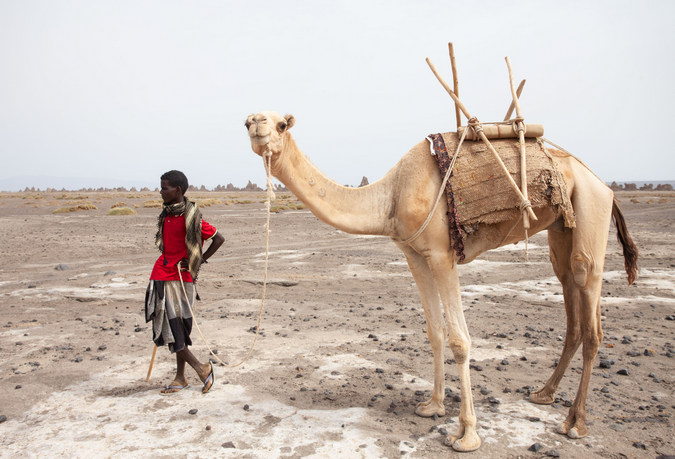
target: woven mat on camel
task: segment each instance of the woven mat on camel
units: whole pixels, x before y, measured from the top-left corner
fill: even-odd
[[[471,141],[464,141],[456,161],[450,178],[446,186],[450,229],[456,251],[462,261],[464,257],[462,239],[477,230],[480,224],[495,224],[510,220],[516,221],[522,213],[519,209],[520,199],[514,191],[494,157],[483,142]],[[538,139],[526,139],[526,154],[528,189],[528,198],[534,209],[553,205],[557,214],[563,217],[565,226],[571,228],[575,227],[575,217],[567,192],[564,176],[558,171],[553,160]],[[441,177],[445,176],[459,141],[457,133],[430,134]],[[520,145],[518,139],[490,140],[517,185],[520,184]]]

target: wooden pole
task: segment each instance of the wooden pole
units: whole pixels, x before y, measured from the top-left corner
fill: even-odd
[[[512,101],[504,119],[504,121],[505,121],[509,120],[515,107],[513,100]],[[517,97],[519,98],[522,92],[526,80],[522,80],[519,85],[516,91]]]
[[[528,199],[526,165],[526,155],[524,133],[525,128],[522,119],[522,114],[517,93],[514,82],[512,69],[510,61],[508,57],[505,58],[509,74],[510,86],[513,100],[513,104],[515,107],[518,120],[519,119],[517,127],[519,134],[521,158],[520,164],[521,170],[521,190],[526,201]],[[527,231],[530,227],[530,224],[527,212],[523,211],[523,225],[526,232],[526,240],[527,238]]]
[[[151,360],[146,378],[146,382],[148,382],[150,378],[157,350],[158,347],[155,343],[154,348],[152,354]]]
[[[457,96],[459,95],[458,82],[458,73],[456,67],[456,63],[455,59],[453,43],[448,43],[451,66],[452,71],[454,92]],[[461,116],[459,108],[455,103],[456,124],[458,129],[461,125]]]
[[[481,129],[478,134],[493,155],[506,177],[513,190],[523,202],[526,199],[513,179],[510,173],[504,164],[501,158]],[[438,80],[448,93],[466,117],[469,121],[473,118],[466,108],[457,97],[440,75],[428,57],[426,61],[432,71]],[[532,209],[528,206],[527,210],[530,217],[536,222],[537,218]]]

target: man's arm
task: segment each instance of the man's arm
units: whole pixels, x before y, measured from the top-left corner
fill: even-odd
[[[211,242],[207,250],[203,253],[202,258],[206,262],[221,246],[225,240],[223,236],[219,232],[215,232],[217,233],[211,238]]]

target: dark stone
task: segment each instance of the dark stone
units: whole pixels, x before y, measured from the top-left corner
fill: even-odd
[[[6,421],[7,419],[6,415],[0,415],[0,423],[2,423]]]
[[[59,264],[54,268],[55,270],[60,271],[69,270],[70,268],[70,266],[66,264],[61,264],[63,263]]]
[[[107,347],[104,343],[104,345],[100,345],[98,348],[99,351],[102,351],[107,349]]]
[[[615,362],[614,360],[608,359],[604,359],[600,361],[599,367],[603,369],[609,369]]]
[[[654,351],[653,351],[649,349],[645,349],[644,354],[645,356],[649,356],[650,357],[654,356]]]
[[[244,411],[249,411],[250,408],[248,404],[245,404],[243,407]]]
[[[188,413],[191,415],[195,415],[198,411],[198,409],[190,409]]]
[[[542,445],[538,443],[534,443],[527,449],[530,451],[537,452],[541,450],[542,446]]]
[[[636,441],[633,442],[633,447],[638,448],[636,449],[641,449],[646,450],[647,448],[648,447],[644,444],[640,442]]]
[[[234,449],[235,447],[235,445],[230,441],[226,442],[221,445],[223,448],[230,448]]]
[[[617,374],[626,376],[630,374],[629,373],[627,369],[623,368],[617,372]]]
[[[115,271],[109,270],[104,273],[104,276],[115,275],[116,273]]]
[[[555,450],[549,450],[551,451],[547,451],[546,454],[547,457],[560,457],[559,453]]]

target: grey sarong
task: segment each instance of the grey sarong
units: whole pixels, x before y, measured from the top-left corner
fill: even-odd
[[[153,322],[153,340],[157,346],[168,345],[171,352],[177,352],[183,350],[186,345],[192,345],[190,334],[192,327],[192,315],[189,308],[194,306],[195,293],[194,284],[190,282],[184,282],[185,294],[181,286],[181,281],[164,281],[150,280],[146,292],[145,306],[146,322]]]

